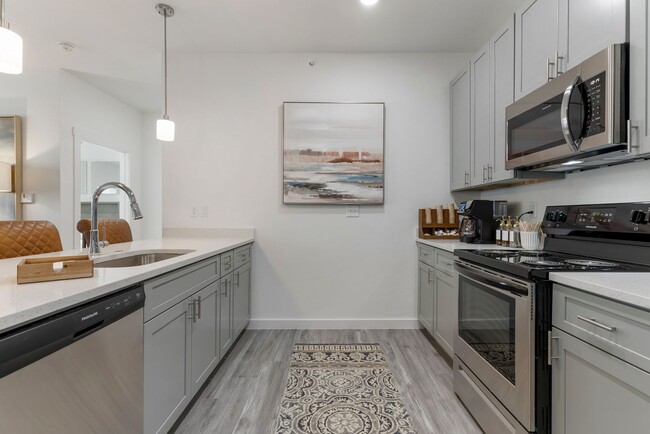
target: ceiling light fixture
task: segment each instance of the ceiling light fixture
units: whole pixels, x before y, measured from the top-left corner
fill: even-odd
[[[158,140],[165,141],[174,141],[175,133],[175,125],[173,121],[169,120],[169,117],[167,113],[167,18],[174,16],[174,9],[166,4],[157,4],[155,8],[158,13],[164,17],[164,109],[162,118],[157,120],[156,129],[156,136]]]
[[[21,37],[9,29],[10,25],[5,19],[5,0],[0,0],[0,72],[11,74],[21,74],[23,70],[23,42]]]
[[[360,0],[362,4],[366,6],[370,6],[374,5],[379,1],[377,0]]]

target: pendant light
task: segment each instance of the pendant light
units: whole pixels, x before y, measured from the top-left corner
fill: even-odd
[[[5,19],[5,0],[0,0],[0,72],[11,74],[21,74],[23,70],[23,42],[21,37],[10,29],[9,23]]]
[[[174,9],[166,4],[157,4],[155,7],[158,13],[164,17],[164,111],[161,119],[157,119],[156,130],[156,136],[158,140],[165,141],[174,141],[175,131],[175,125],[173,121],[169,120],[169,117],[167,113],[167,18],[174,16]]]

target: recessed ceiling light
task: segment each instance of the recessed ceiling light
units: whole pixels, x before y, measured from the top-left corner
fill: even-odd
[[[584,161],[580,160],[573,160],[560,164],[563,166],[567,166],[579,164],[584,163]]]
[[[366,6],[370,6],[374,5],[379,1],[377,0],[360,0],[362,4]]]

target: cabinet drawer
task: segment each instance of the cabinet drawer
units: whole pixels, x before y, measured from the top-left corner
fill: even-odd
[[[234,250],[234,269],[238,268],[251,260],[251,245],[247,245],[238,248]]]
[[[230,251],[220,254],[221,258],[221,277],[225,276],[227,274],[234,269],[234,256],[233,251]]]
[[[560,285],[555,284],[553,298],[553,326],[577,337],[642,369],[650,372],[650,316],[647,312],[610,300]]]
[[[423,244],[418,244],[419,256],[419,261],[431,266],[434,266],[434,248]]]
[[[202,262],[185,267],[181,269],[150,280],[144,283],[144,288],[146,297],[145,302],[144,318],[145,322],[163,312],[188,297],[202,288],[211,281],[219,278],[219,257],[214,257]]]
[[[439,249],[434,249],[434,267],[439,270],[449,275],[453,275],[453,269],[454,258],[453,254]]]

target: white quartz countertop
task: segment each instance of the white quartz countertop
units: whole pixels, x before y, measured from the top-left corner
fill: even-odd
[[[136,252],[146,250],[194,250],[189,253],[152,264],[133,267],[115,268],[95,268],[94,277],[17,285],[17,264],[26,257],[0,260],[0,333],[29,322],[83,303],[138,283],[249,243],[254,241],[253,230],[248,233],[243,232],[227,237],[207,237],[189,233],[185,236],[170,237],[157,240],[147,240],[111,245],[103,249],[98,261],[121,257],[127,252]],[[36,257],[50,257],[85,254],[85,250],[71,250],[62,252],[40,255]]]
[[[513,249],[508,247],[503,247],[496,244],[473,244],[460,242],[458,239],[449,240],[441,239],[425,239],[417,238],[416,242],[431,246],[445,251],[452,252],[457,249],[468,250],[480,250]]]
[[[650,311],[650,273],[620,273],[616,272],[606,273],[561,272],[550,273],[550,279],[554,282],[607,298],[639,308]]]

